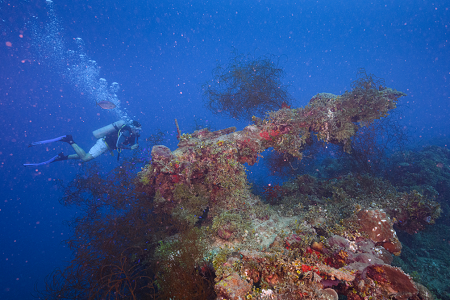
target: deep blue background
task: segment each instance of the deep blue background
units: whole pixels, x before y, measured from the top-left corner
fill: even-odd
[[[414,146],[431,142],[448,145],[450,107],[449,2],[444,0],[430,1],[361,1],[357,0],[335,1],[138,1],[97,1],[55,0],[53,4],[66,50],[75,48],[74,38],[81,37],[85,42],[86,54],[101,67],[101,77],[120,83],[119,97],[132,116],[136,116],[143,125],[145,138],[158,128],[168,133],[166,144],[174,149],[176,144],[173,119],[178,118],[182,132],[192,131],[195,119],[204,125],[211,124],[215,129],[236,125],[241,128],[247,124],[214,116],[204,109],[201,100],[201,84],[212,77],[211,72],[218,62],[226,65],[234,50],[259,56],[269,54],[279,56],[286,73],[284,80],[296,101],[295,106],[303,106],[317,92],[341,93],[349,88],[358,68],[364,67],[367,71],[385,79],[387,86],[406,92],[408,96],[401,99],[403,125],[412,133]],[[64,78],[62,71],[39,58],[33,47],[32,24],[42,25],[48,22],[48,7],[44,1],[0,1],[0,177],[0,299],[29,299],[35,283],[42,284],[44,276],[70,259],[70,253],[61,242],[71,233],[62,223],[76,214],[76,210],[62,207],[58,201],[61,191],[55,186],[55,179],[70,180],[79,169],[76,162],[63,162],[37,168],[23,168],[22,163],[46,160],[61,151],[72,153],[68,145],[59,143],[27,149],[27,143],[70,133],[81,146],[88,150],[95,140],[90,132],[115,120],[111,115],[97,107]],[[97,160],[115,167],[116,160],[106,155]]]

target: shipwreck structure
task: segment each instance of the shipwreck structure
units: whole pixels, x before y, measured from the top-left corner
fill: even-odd
[[[180,225],[184,232],[176,234],[161,243],[159,254],[160,285],[164,290],[164,283],[181,274],[176,265],[196,264],[201,275],[214,274],[214,289],[217,299],[338,299],[338,294],[346,295],[348,299],[428,299],[426,288],[416,283],[399,268],[391,266],[392,256],[401,253],[401,244],[397,238],[393,225],[413,233],[434,222],[440,211],[439,205],[416,192],[400,193],[386,181],[368,176],[352,174],[324,182],[307,175],[300,176],[281,186],[283,199],[278,205],[269,205],[251,193],[246,174],[245,164],[252,165],[258,161],[261,152],[269,148],[302,159],[302,153],[314,140],[341,145],[344,151],[350,151],[351,139],[359,128],[388,115],[404,93],[382,86],[368,85],[340,95],[324,93],[315,95],[305,108],[292,108],[285,105],[280,110],[268,112],[265,119],[253,118],[254,123],[239,131],[229,128],[213,132],[204,129],[179,136],[178,148],[173,151],[162,145],[153,146],[151,163],[141,170],[137,178],[138,190],[150,196],[154,202],[154,213],[166,215]],[[195,246],[203,245],[201,256],[187,255]],[[194,243],[190,231],[196,231]],[[174,288],[171,295],[178,299]]]

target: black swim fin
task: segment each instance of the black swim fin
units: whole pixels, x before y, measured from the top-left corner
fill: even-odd
[[[62,152],[60,153],[59,153],[57,158],[50,162],[51,163],[58,161],[68,160],[68,156],[66,154],[65,156],[63,152]]]
[[[51,158],[51,159],[44,162],[31,164],[22,164],[25,166],[38,166],[52,163],[58,161],[67,160],[68,158],[69,157],[62,152],[61,153]]]
[[[28,145],[28,147],[32,147],[33,146],[38,145],[55,142],[57,141],[66,142],[70,144],[71,145],[76,142],[73,141],[72,135],[65,135],[52,139],[35,142],[32,142],[32,143]]]
[[[72,135],[66,135],[61,139],[59,140],[62,142],[66,142],[71,145],[75,143],[72,137]]]

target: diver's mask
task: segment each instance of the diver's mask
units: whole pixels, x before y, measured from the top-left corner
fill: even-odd
[[[133,120],[130,125],[130,126],[132,130],[135,135],[140,136],[140,133],[142,129],[141,124],[137,121]]]
[[[131,127],[133,132],[135,135],[140,136],[140,133],[142,129],[141,127],[133,127],[135,126]]]

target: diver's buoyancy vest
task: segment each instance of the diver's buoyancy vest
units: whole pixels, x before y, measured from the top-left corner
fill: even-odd
[[[119,137],[121,131],[127,130],[131,133],[129,137],[128,136],[123,144],[128,145],[132,144],[134,141],[134,136],[132,132],[130,127],[127,125],[125,125],[120,128],[116,129],[112,132],[106,135],[104,138],[105,143],[106,143],[110,150],[114,150],[117,149],[116,144]]]

